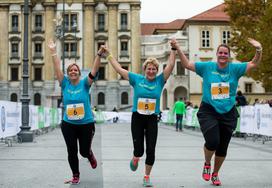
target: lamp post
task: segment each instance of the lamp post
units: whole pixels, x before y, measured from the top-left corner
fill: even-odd
[[[63,0],[63,5],[62,16],[60,15],[58,15],[56,19],[54,19],[56,26],[55,31],[55,35],[57,39],[61,40],[62,52],[62,70],[65,75],[65,51],[64,47],[65,35],[65,20],[64,22],[65,16],[65,0]],[[61,106],[60,106],[62,109],[62,119],[63,117],[64,110],[63,101],[63,96],[61,91]]]
[[[21,98],[22,106],[22,123],[21,130],[18,134],[18,138],[23,142],[33,142],[33,133],[30,129],[29,122],[29,103],[30,99],[28,93],[28,80],[29,76],[28,67],[28,60],[29,62],[28,55],[28,25],[29,9],[29,5],[28,0],[24,0],[24,29],[23,58],[23,72],[22,76],[23,82],[23,90]]]
[[[72,30],[74,31],[75,37],[74,35],[75,39],[75,46],[76,48],[75,49],[76,51],[74,55],[75,59],[75,63],[77,58],[77,52],[76,54],[77,50],[77,40],[76,36],[77,28],[77,21],[75,18],[73,21]]]

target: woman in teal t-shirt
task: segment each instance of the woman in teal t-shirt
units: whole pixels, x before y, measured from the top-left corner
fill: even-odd
[[[217,62],[190,62],[177,44],[176,47],[181,61],[181,65],[189,70],[196,72],[203,80],[203,91],[202,102],[198,114],[197,114],[201,129],[205,140],[204,149],[204,154],[205,160],[202,177],[207,181],[211,180],[214,185],[221,185],[218,175],[219,170],[225,159],[227,152],[228,145],[230,141],[232,134],[236,127],[237,123],[237,119],[239,115],[235,107],[235,99],[239,78],[249,71],[257,66],[261,59],[262,53],[262,47],[260,43],[253,39],[249,38],[248,41],[252,46],[256,48],[256,52],[254,57],[250,62],[238,63],[230,62],[230,48],[226,45],[222,44],[217,49]],[[211,168],[211,159],[215,154],[214,161],[214,166],[212,175],[210,174]]]
[[[80,79],[81,73],[79,66],[75,62],[70,64],[67,69],[67,77],[60,68],[60,60],[57,56],[56,48],[56,44],[51,40],[48,45],[53,59],[54,67],[55,74],[60,85],[62,90],[63,96],[64,114],[62,123],[61,128],[67,148],[68,156],[68,161],[73,174],[72,180],[65,181],[65,183],[76,184],[80,183],[79,160],[77,155],[78,153],[78,149],[77,145],[79,142],[80,154],[84,157],[88,159],[92,168],[96,168],[97,162],[91,147],[92,140],[95,133],[95,129],[94,118],[91,109],[90,96],[89,92],[91,85],[95,79],[98,70],[100,65],[100,58],[102,54],[102,50],[100,49],[95,59],[93,68],[89,75],[82,79]]]
[[[159,66],[159,64],[156,58],[149,58],[145,61],[143,65],[144,75],[142,75],[130,72],[122,68],[120,64],[116,60],[110,53],[108,49],[105,46],[104,50],[108,60],[116,71],[125,79],[129,81],[134,90],[131,125],[131,129],[134,149],[133,153],[133,157],[130,163],[130,167],[132,171],[136,171],[140,157],[144,154],[144,138],[146,138],[146,150],[145,171],[145,175],[143,179],[143,185],[147,187],[153,186],[150,181],[150,176],[151,170],[155,160],[155,148],[157,139],[158,129],[158,125],[157,118],[160,112],[160,99],[161,93],[165,83],[169,77],[174,67],[175,63],[175,59],[176,51],[172,48],[169,59],[169,62],[161,74],[157,75]],[[170,44],[173,46],[175,42],[173,39]]]

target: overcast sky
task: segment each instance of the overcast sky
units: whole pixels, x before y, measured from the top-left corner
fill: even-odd
[[[141,23],[165,23],[170,22],[176,19],[186,19],[196,15],[207,10],[216,6],[224,2],[224,0],[141,0]]]

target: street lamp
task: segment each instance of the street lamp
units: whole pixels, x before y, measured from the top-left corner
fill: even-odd
[[[65,16],[65,0],[63,0],[63,7],[62,16],[59,14],[56,19],[54,19],[56,26],[55,30],[55,34],[56,38],[61,40],[62,50],[62,70],[65,75],[65,51],[64,47],[65,35],[65,20],[64,22]],[[64,110],[63,101],[63,96],[61,91],[61,99],[62,117],[63,117]]]
[[[19,138],[21,142],[33,142],[33,133],[30,129],[29,122],[29,103],[30,99],[28,93],[28,81],[29,77],[28,66],[28,60],[29,62],[28,55],[28,24],[29,8],[29,4],[28,0],[24,0],[24,30],[23,57],[23,72],[22,76],[23,82],[23,90],[21,98],[22,106],[22,123],[21,130],[18,134],[18,138]]]
[[[75,37],[74,35],[75,39],[75,49],[73,50],[76,50],[73,55],[74,55],[75,59],[75,63],[76,62],[77,56],[77,40],[76,36],[77,28],[77,22],[75,18],[73,21],[72,30],[74,31]]]

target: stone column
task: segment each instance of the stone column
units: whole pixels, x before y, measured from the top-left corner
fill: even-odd
[[[44,72],[44,79],[47,81],[53,81],[54,79],[54,68],[50,51],[47,46],[48,43],[50,39],[54,39],[55,37],[55,26],[53,20],[54,18],[55,20],[55,4],[49,3],[48,4],[44,4],[45,8],[45,22],[44,26],[45,32],[45,45]],[[61,58],[60,54],[59,56]],[[59,54],[61,53],[57,53]]]
[[[118,60],[118,31],[117,33],[118,25],[118,18],[117,5],[113,4],[109,4],[108,7],[108,43],[109,49],[110,49],[113,56]],[[116,80],[117,78],[117,74],[110,64],[109,66],[108,64],[108,79],[109,81]]]
[[[88,3],[84,4],[83,23],[83,55],[82,53],[83,61],[83,69],[88,70],[90,70],[93,66],[94,58],[96,54],[96,52],[94,52],[94,45],[95,47],[94,40],[94,3]]]
[[[9,27],[9,23],[8,25],[9,20],[9,16],[8,11],[9,11],[8,6],[4,6],[0,7],[0,47],[0,82],[6,82],[9,80],[8,77],[8,70],[9,54],[9,50],[10,50],[8,37]]]
[[[140,28],[140,4],[132,4],[131,7],[131,22],[130,20],[131,26],[131,56],[132,54],[131,60],[132,72],[139,73],[141,72],[141,42],[140,35],[141,37]]]

